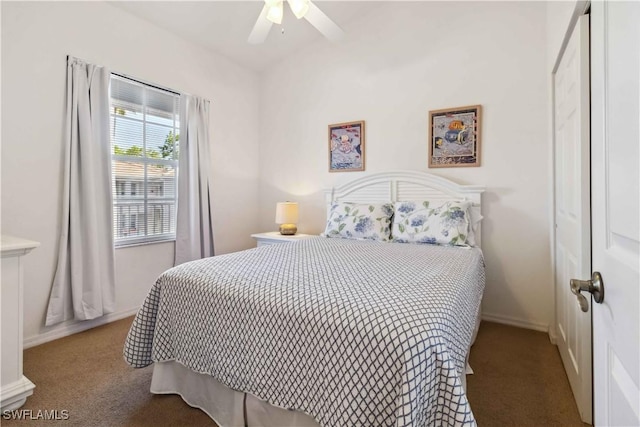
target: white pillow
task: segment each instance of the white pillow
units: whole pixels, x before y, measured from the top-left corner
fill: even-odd
[[[469,245],[473,247],[478,247],[477,242],[475,237],[478,231],[478,226],[483,218],[482,214],[476,213],[469,204],[470,225],[469,232],[467,237],[467,241]]]
[[[434,202],[428,201],[407,201],[394,203],[394,212],[392,234],[394,242],[409,243],[420,243],[463,246],[470,246],[468,239],[471,219],[469,212],[470,201],[460,201]]]
[[[325,232],[320,236],[331,237],[357,239],[366,239],[384,241],[390,241],[391,225],[391,218],[393,214],[393,206],[391,203],[375,204],[362,204],[343,202],[337,202],[332,205],[326,227]]]

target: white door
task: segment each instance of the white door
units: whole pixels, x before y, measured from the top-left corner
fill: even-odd
[[[640,426],[640,374],[640,292],[640,233],[639,229],[640,169],[640,2],[597,2],[593,1],[591,11],[592,29],[592,166],[593,270],[601,272],[605,290],[603,304],[593,304],[594,417],[596,426]]]
[[[590,132],[589,119],[589,18],[587,14],[579,18],[554,76],[555,188],[555,279],[556,301],[556,325],[557,343],[582,420],[588,423],[592,421],[591,313],[582,311],[568,285],[571,278],[587,277],[591,275],[589,156]]]

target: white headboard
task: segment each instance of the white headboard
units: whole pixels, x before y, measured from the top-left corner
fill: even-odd
[[[461,185],[447,179],[424,172],[412,171],[392,171],[388,172],[370,174],[352,181],[344,185],[325,190],[325,195],[328,211],[334,201],[342,201],[360,203],[378,203],[404,201],[431,200],[435,201],[466,200],[472,202],[472,218],[481,218],[481,195],[486,187],[479,185]],[[477,245],[481,248],[481,223],[479,223],[476,230],[475,235]]]

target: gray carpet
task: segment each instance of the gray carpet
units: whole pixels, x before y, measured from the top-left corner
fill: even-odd
[[[30,409],[34,415],[40,410],[67,410],[70,418],[64,421],[32,421],[0,420],[3,426],[31,424],[43,426],[216,426],[201,410],[190,408],[177,396],[160,396],[149,394],[152,367],[135,370],[127,366],[122,357],[122,348],[132,317],[110,324],[26,350],[24,356],[24,371],[26,376],[36,384],[36,389],[22,409]],[[491,323],[483,322],[471,356],[471,365],[476,373],[468,377],[468,396],[479,426],[582,426],[556,346],[550,345],[547,334]]]

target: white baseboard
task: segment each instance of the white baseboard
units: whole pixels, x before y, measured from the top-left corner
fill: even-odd
[[[115,321],[134,315],[138,312],[139,307],[120,312],[108,314],[99,318],[86,321],[80,321],[63,325],[55,328],[54,330],[25,338],[23,342],[23,348],[30,348],[54,340],[61,338],[93,328]]]
[[[4,411],[11,411],[20,408],[25,402],[27,398],[33,394],[33,390],[35,386],[29,379],[22,375],[19,379],[11,383],[2,386],[0,396],[0,408]]]
[[[549,334],[550,342],[555,345],[557,345],[557,335],[554,329],[555,328],[550,327],[549,330]]]
[[[549,325],[543,323],[533,322],[513,317],[483,312],[482,315],[482,320],[509,325],[512,326],[528,329],[544,332],[549,332]]]

